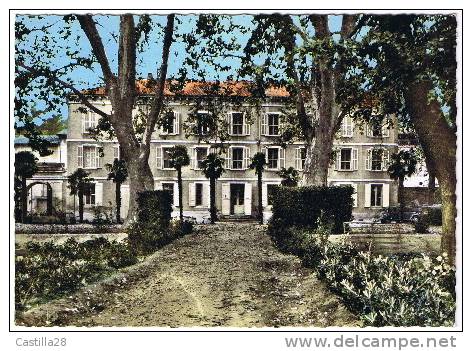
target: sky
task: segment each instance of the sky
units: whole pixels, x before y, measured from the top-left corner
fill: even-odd
[[[91,46],[76,20],[70,27],[69,41],[61,38],[61,31],[67,28],[61,16],[47,15],[40,18],[23,16],[16,19],[25,23],[28,28],[35,28],[45,24],[50,26],[48,34],[38,31],[33,32],[19,47],[26,48],[32,59],[40,59],[42,63],[55,68],[64,66],[71,62],[70,56],[66,55],[64,48],[67,47],[71,50],[77,50],[79,56],[86,57],[91,56]],[[157,69],[160,65],[162,46],[163,28],[166,22],[166,16],[151,16],[157,25],[151,32],[150,37],[154,39],[138,54],[137,77],[145,77],[150,73],[156,76]],[[94,16],[98,23],[97,27],[100,34],[113,71],[117,73],[117,37],[119,26],[119,16]],[[100,66],[96,63],[92,70],[77,68],[64,76],[71,80],[78,89],[95,87],[103,84]],[[169,58],[168,77],[176,76],[185,56],[185,45],[181,42],[173,42]],[[194,27],[196,20],[196,15],[178,15],[176,19],[176,32],[180,34],[189,33]],[[52,50],[52,54],[47,57],[38,57],[37,45],[44,37],[49,37],[48,45]],[[251,15],[236,15],[231,18],[237,24],[245,27],[252,28]],[[234,35],[237,43],[244,46],[249,37],[249,33],[244,34],[239,31],[222,36],[226,40]],[[216,71],[210,66],[206,66],[204,71],[207,75],[206,79],[210,80],[215,78],[224,79],[226,75]],[[332,31],[340,31],[342,16],[333,16],[329,17],[329,26]],[[225,59],[225,63],[233,68],[226,74],[235,74],[239,66],[239,59]],[[60,108],[63,120],[67,118],[67,104],[65,99]],[[43,105],[40,100],[32,98],[32,102],[36,103],[39,110]],[[134,22],[138,23],[137,16]]]

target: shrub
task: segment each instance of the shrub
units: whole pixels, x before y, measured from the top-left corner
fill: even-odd
[[[416,233],[428,233],[429,222],[429,218],[427,214],[421,214],[418,218],[418,219],[414,224]]]
[[[189,221],[185,220],[180,224],[180,228],[181,234],[182,236],[187,235],[193,232],[193,223]]]
[[[138,211],[138,216],[137,221],[141,223],[150,222],[158,222],[162,226],[166,227],[170,224],[172,209],[172,204],[173,200],[170,192],[158,190],[156,191],[147,191],[139,192],[137,197]]]
[[[442,224],[442,211],[441,207],[428,207],[427,212],[428,218],[430,225],[439,226],[443,225]]]
[[[391,257],[375,256],[369,252],[360,252],[351,244],[346,241],[335,243],[325,240],[324,235],[305,229],[296,229],[292,227],[269,233],[280,248],[300,256],[305,265],[316,270],[318,277],[326,282],[331,290],[341,296],[346,307],[360,316],[366,326],[453,326],[455,317],[455,270],[447,264],[444,255],[434,258],[396,255]],[[275,229],[275,222],[268,229]]]
[[[130,247],[125,243],[110,241],[105,238],[98,238],[78,243],[73,239],[68,239],[65,243],[58,245],[52,242],[38,243],[30,242],[25,246],[26,252],[25,256],[17,256],[15,262],[15,301],[17,309],[23,309],[30,304],[55,298],[64,294],[73,292],[86,284],[96,280],[115,269],[128,266],[137,263],[137,257]]]
[[[285,226],[290,225],[304,226],[316,228],[320,216],[333,222],[333,231],[339,233],[343,233],[343,222],[351,221],[353,203],[352,196],[354,189],[348,186],[323,187],[307,186],[298,188],[284,187],[278,187],[274,189],[273,198],[273,206],[272,210],[274,219],[280,219]]]

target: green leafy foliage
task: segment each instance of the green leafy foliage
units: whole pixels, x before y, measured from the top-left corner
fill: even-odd
[[[343,222],[351,220],[353,203],[352,196],[354,189],[349,186],[323,187],[308,186],[303,187],[276,187],[272,195],[273,203],[272,213],[274,219],[282,222],[284,226],[299,225],[297,226],[317,227],[320,216],[334,224],[333,231],[338,232],[343,232]]]
[[[351,244],[346,241],[339,243],[331,242],[327,239],[325,230],[317,231],[285,227],[279,218],[269,223],[269,233],[276,244],[281,250],[301,256],[304,265],[313,268],[320,279],[326,282],[329,288],[341,297],[348,309],[360,316],[365,326],[453,326],[455,319],[455,269],[446,263],[447,259],[443,256],[432,258],[426,256],[416,257],[396,255],[387,257],[374,255],[370,252],[360,252]]]
[[[15,257],[15,303],[17,309],[24,309],[33,304],[52,299],[75,291],[81,287],[102,277],[116,269],[132,265],[138,262],[134,252],[127,243],[122,243],[115,241],[110,241],[105,238],[101,237],[81,242],[69,238],[64,244],[56,244],[52,242],[40,243],[29,242],[26,246],[24,255]]]
[[[288,167],[290,168],[282,168],[279,172],[278,170],[277,175],[282,178],[281,184],[284,186],[292,187],[296,187],[300,179],[299,172],[295,169],[292,167]]]

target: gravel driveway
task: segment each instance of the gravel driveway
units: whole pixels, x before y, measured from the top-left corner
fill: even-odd
[[[145,262],[125,270],[108,280],[87,288],[74,295],[34,308],[16,321],[21,325],[127,326],[189,327],[194,326],[213,327],[218,326],[239,327],[315,326],[319,327],[336,326],[359,326],[357,318],[347,311],[337,297],[329,291],[313,274],[310,270],[302,267],[297,257],[280,253],[272,244],[269,237],[265,233],[266,227],[253,223],[220,223],[215,225],[198,226],[195,233],[174,242],[147,258]]]

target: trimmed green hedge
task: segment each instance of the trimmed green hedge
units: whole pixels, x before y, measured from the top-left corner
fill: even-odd
[[[171,218],[172,206],[173,200],[170,192],[161,190],[155,190],[153,191],[147,191],[139,192],[137,197],[138,211],[138,222],[159,222],[161,226],[167,227],[169,225]]]
[[[286,187],[280,186],[274,189],[273,196],[273,206],[272,210],[274,220],[281,220],[285,226],[298,225],[296,226],[316,227],[321,216],[333,223],[333,232],[338,233],[343,233],[343,222],[351,221],[352,215],[353,199],[352,197],[354,190],[351,186],[318,187],[314,186],[296,187]]]

